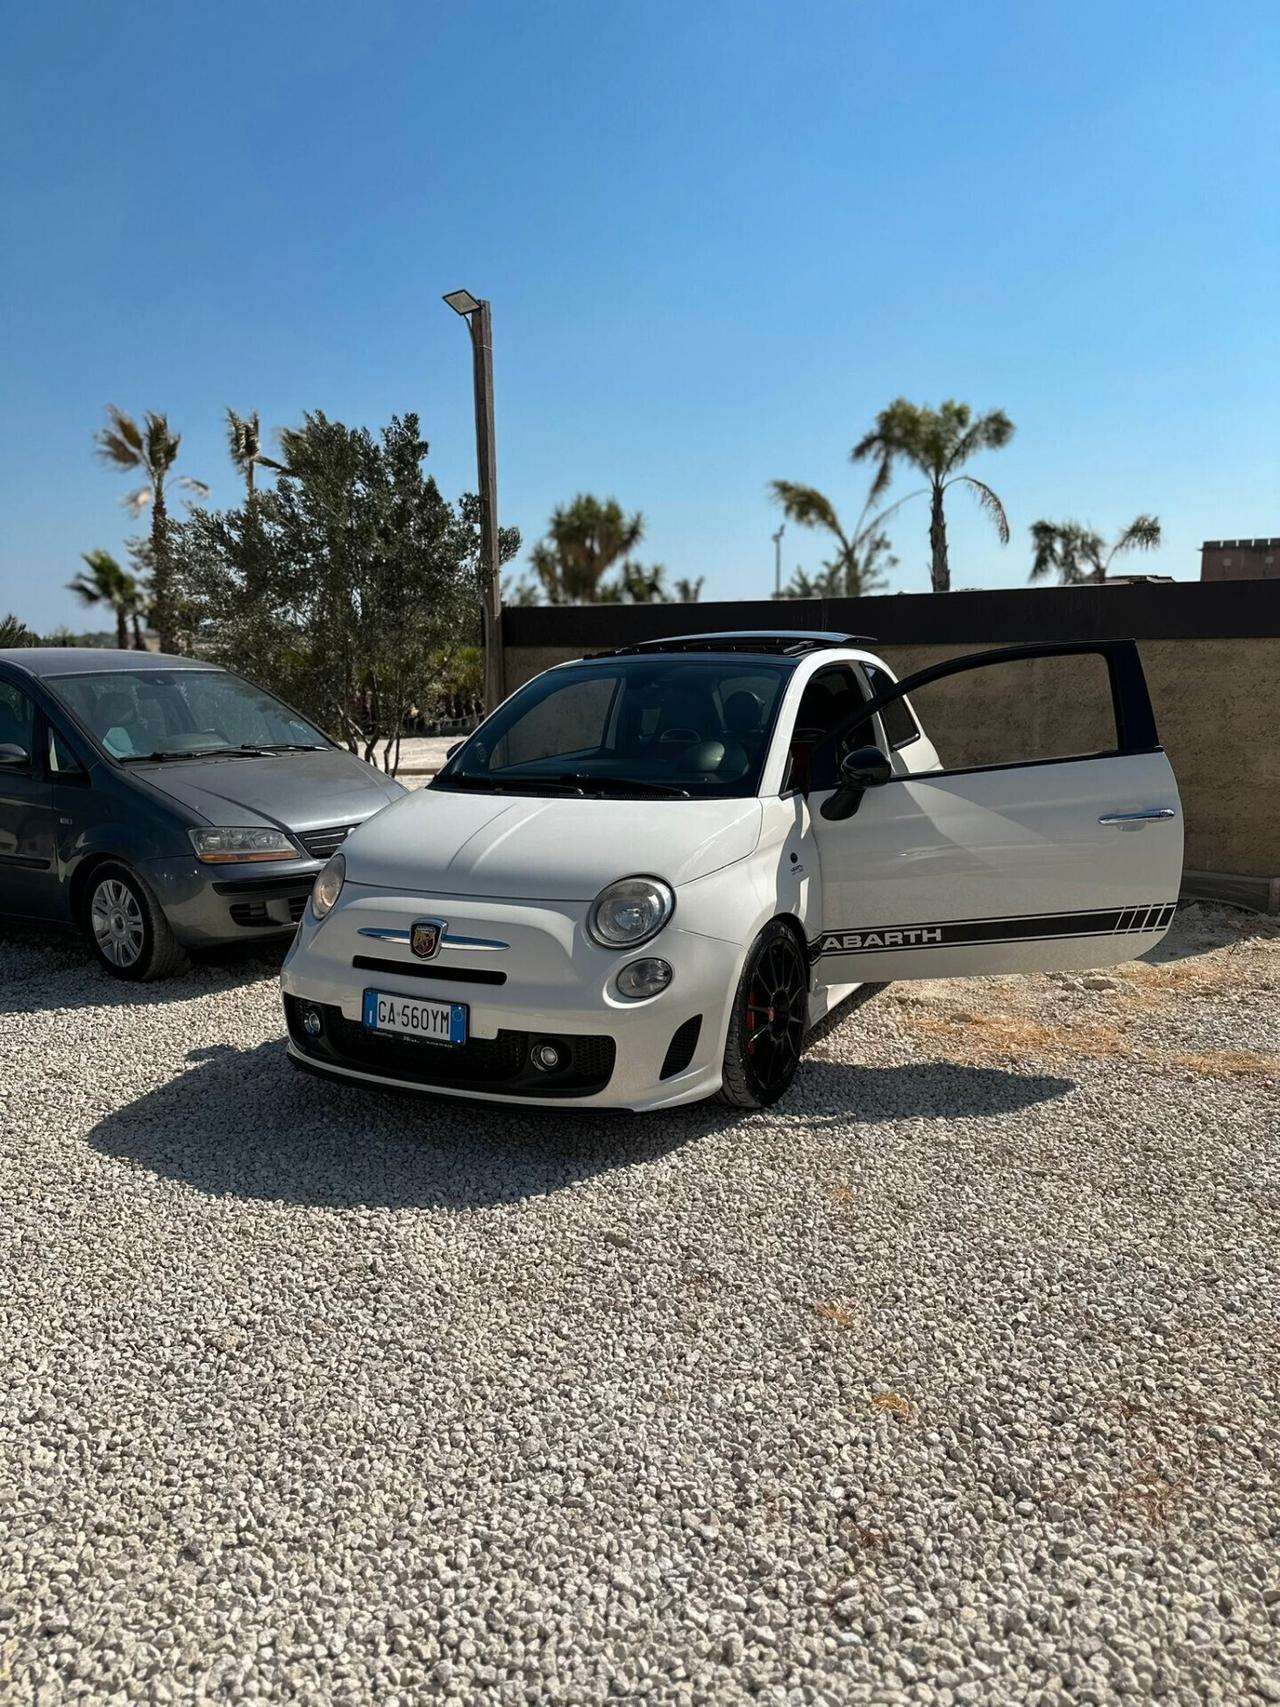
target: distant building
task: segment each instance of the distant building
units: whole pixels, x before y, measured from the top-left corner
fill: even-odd
[[[1280,537],[1235,540],[1205,541],[1202,546],[1201,581],[1212,581],[1243,578],[1248,579],[1280,578]]]

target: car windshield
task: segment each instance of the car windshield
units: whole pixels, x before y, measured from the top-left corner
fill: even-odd
[[[524,686],[475,733],[439,774],[432,786],[445,789],[670,798],[740,797],[755,794],[780,699],[794,662],[790,659],[713,655],[696,657],[632,656],[563,667],[543,674]]]
[[[273,696],[230,673],[214,669],[160,670],[143,669],[86,673],[52,678],[48,685],[111,755],[124,762],[157,757],[180,759],[223,753],[248,754],[329,746],[328,738]]]

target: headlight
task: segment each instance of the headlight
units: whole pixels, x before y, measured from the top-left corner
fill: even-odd
[[[610,948],[629,948],[637,946],[657,935],[669,920],[674,910],[675,898],[668,884],[650,877],[641,876],[623,879],[609,885],[597,896],[590,909],[587,920],[588,933],[599,945]]]
[[[266,827],[192,829],[188,832],[197,858],[206,863],[220,863],[274,861],[303,858],[302,854],[289,837],[279,830]]]
[[[625,999],[637,1001],[648,999],[664,990],[670,984],[674,971],[667,961],[654,957],[645,957],[627,963],[618,973],[614,983],[617,993]]]
[[[335,853],[317,875],[311,894],[310,903],[314,915],[319,921],[326,917],[338,900],[345,882],[345,861],[342,853]]]

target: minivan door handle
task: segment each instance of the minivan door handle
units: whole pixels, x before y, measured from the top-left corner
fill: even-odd
[[[1163,807],[1154,809],[1125,813],[1106,814],[1099,817],[1098,824],[1106,826],[1136,824],[1145,822],[1174,819],[1177,815],[1173,808]]]

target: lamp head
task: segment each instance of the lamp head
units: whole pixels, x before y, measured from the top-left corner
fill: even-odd
[[[482,304],[467,290],[458,290],[444,295],[443,301],[461,316],[465,317],[476,311]]]

